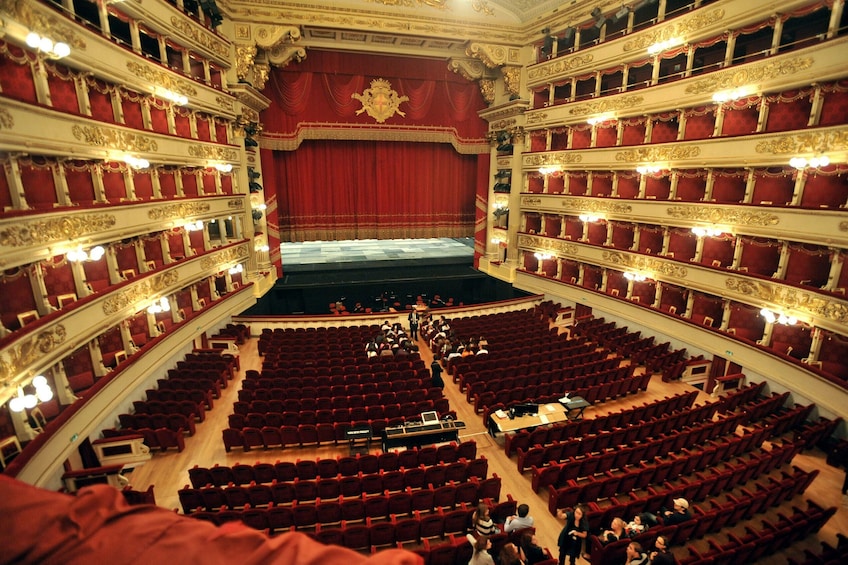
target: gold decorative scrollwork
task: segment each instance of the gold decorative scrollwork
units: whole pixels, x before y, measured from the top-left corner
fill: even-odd
[[[185,81],[177,78],[167,71],[161,69],[155,68],[150,65],[138,63],[134,61],[128,61],[126,65],[129,72],[140,78],[160,87],[185,96],[195,96],[198,92],[192,85]]]
[[[755,148],[756,153],[789,154],[811,152],[822,152],[843,151],[848,149],[848,128],[835,131],[815,132],[805,132],[783,136],[758,143]]]
[[[495,81],[490,79],[480,79],[479,84],[480,90],[484,100],[488,104],[492,104],[495,99]]]
[[[245,205],[245,199],[232,199],[227,201],[227,208],[239,210],[240,209],[244,209]]]
[[[575,211],[594,212],[620,214],[628,214],[632,212],[632,205],[610,202],[606,202],[595,199],[576,198],[572,197],[567,197],[560,200],[560,206],[566,209]]]
[[[519,234],[517,241],[518,247],[529,248],[533,248],[545,251],[552,251],[558,255],[565,255],[574,256],[578,254],[578,248],[575,244],[560,240],[555,239],[523,234]]]
[[[73,240],[91,234],[102,232],[115,226],[117,218],[111,214],[71,214],[58,217],[53,217],[29,221],[21,221],[12,226],[0,230],[0,245],[11,247],[22,247],[43,244],[51,242]]]
[[[631,162],[648,162],[667,161],[684,159],[696,157],[700,154],[700,148],[696,145],[682,145],[684,146],[638,148],[617,152],[615,156],[616,161]]]
[[[229,111],[234,111],[234,104],[232,99],[222,96],[216,96],[215,100],[217,105],[224,110]]]
[[[569,113],[574,116],[582,116],[601,113],[625,110],[640,106],[644,101],[644,97],[640,95],[625,95],[627,96],[618,97],[608,100],[601,100],[577,105],[569,110]]]
[[[11,113],[5,108],[0,107],[0,128],[12,129],[14,126],[14,119]]]
[[[726,288],[737,293],[756,298],[770,304],[778,305],[782,308],[807,313],[812,316],[822,318],[840,324],[848,323],[848,305],[843,301],[834,299],[792,287],[764,282],[756,279],[731,277],[726,279],[725,284]]]
[[[788,60],[769,61],[764,63],[754,64],[745,68],[735,68],[724,71],[717,71],[710,77],[698,80],[687,86],[685,90],[686,94],[710,94],[718,91],[740,87],[763,82],[777,77],[791,75],[811,67],[813,63],[812,57],[798,57]]]
[[[460,75],[467,80],[477,80],[483,78],[486,72],[486,68],[481,61],[473,58],[460,58],[456,57],[450,59],[448,63],[448,67],[451,71]]]
[[[769,212],[750,211],[731,207],[727,208],[700,205],[698,206],[675,206],[667,208],[667,214],[672,218],[706,222],[717,224],[760,226],[774,226],[780,222],[779,216]]]
[[[563,153],[541,154],[528,155],[524,156],[524,166],[527,167],[537,168],[541,166],[576,164],[582,162],[582,155],[575,152],[567,152]]]
[[[11,379],[50,353],[65,341],[67,334],[65,326],[61,324],[55,324],[30,336],[19,339],[15,343],[0,360],[0,384],[7,386],[14,386]]]
[[[496,68],[507,63],[508,48],[500,45],[485,44],[474,42],[469,45],[466,49],[466,55],[481,60],[488,68]]]
[[[669,25],[659,25],[635,37],[624,45],[624,52],[646,49],[653,44],[675,38],[688,36],[723,19],[725,13],[724,9],[715,9],[703,12],[697,11],[688,16],[684,16],[675,20]]]
[[[105,315],[110,315],[129,307],[133,307],[154,297],[161,294],[170,287],[176,285],[179,280],[179,274],[177,269],[172,269],[144,279],[109,295],[103,303],[103,311]]]
[[[178,219],[182,219],[191,217],[208,212],[210,209],[210,204],[202,202],[184,202],[165,205],[148,210],[148,218],[152,220]]]
[[[225,58],[229,58],[229,46],[224,42],[217,39],[209,33],[204,31],[194,23],[182,17],[172,16],[170,22],[173,28],[192,39],[192,41],[210,50],[220,57]]]
[[[612,251],[604,251],[602,256],[605,261],[629,269],[641,271],[648,271],[668,277],[683,279],[687,277],[688,273],[688,269],[681,265],[672,262],[636,254]]]
[[[548,114],[545,112],[538,112],[526,114],[526,124],[530,125],[540,123],[544,121],[548,118]]]
[[[97,126],[86,126],[74,125],[72,129],[72,133],[75,138],[88,144],[99,147],[105,147],[127,151],[153,152],[158,150],[157,142],[144,135]]]
[[[548,64],[529,70],[528,75],[528,80],[538,79],[558,75],[589,64],[594,60],[594,56],[590,54],[581,54],[569,57],[559,57],[554,61]]]
[[[511,66],[506,66],[501,69],[504,79],[505,85],[507,92],[510,96],[519,96],[520,91],[521,67]]]
[[[236,74],[239,80],[245,79],[248,75],[254,63],[254,60],[257,53],[257,47],[254,45],[245,45],[236,45]]]
[[[188,154],[194,157],[205,159],[232,161],[236,161],[238,158],[238,154],[236,150],[218,146],[200,145],[190,145],[188,148]]]
[[[247,257],[249,252],[246,245],[240,245],[240,246],[229,248],[223,251],[206,256],[201,259],[200,266],[204,271],[211,270],[218,270],[219,267]]]
[[[537,197],[525,197],[527,196],[521,198],[521,207],[531,207],[540,206],[542,202],[541,198]]]
[[[76,32],[74,26],[67,23],[67,19],[51,13],[49,8],[43,7],[29,0],[3,0],[0,4],[0,14],[7,14],[30,30],[50,37],[55,41],[61,41],[74,48],[82,50],[86,49],[86,44]],[[4,27],[7,27],[9,22],[4,22]]]
[[[384,79],[376,79],[371,81],[371,87],[364,90],[362,94],[356,93],[351,94],[351,98],[358,100],[362,104],[362,108],[355,112],[357,116],[365,112],[379,123],[383,123],[387,119],[397,113],[401,116],[405,117],[405,113],[398,108],[400,104],[409,100],[408,96],[399,96],[397,92],[393,90],[389,81]]]

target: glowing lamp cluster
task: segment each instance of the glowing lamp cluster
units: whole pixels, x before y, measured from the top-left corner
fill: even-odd
[[[235,275],[243,272],[243,268],[242,264],[237,264],[229,269],[228,271],[230,275]]]
[[[26,38],[26,44],[31,48],[36,50],[50,58],[55,59],[63,58],[69,55],[71,51],[69,46],[63,42],[55,42],[48,37],[42,36],[35,32],[30,32]]]
[[[816,157],[812,157],[808,159],[803,157],[793,157],[789,162],[790,166],[799,170],[807,168],[827,167],[830,163],[830,159],[825,155],[821,155]]]
[[[233,168],[232,164],[226,163],[219,163],[213,165],[216,170],[223,173],[227,173],[231,172]]]
[[[18,388],[18,395],[12,398],[9,403],[9,409],[13,412],[21,412],[27,409],[32,409],[40,402],[45,402],[53,399],[53,392],[44,376],[40,375],[34,377],[31,383],[35,390],[35,394],[24,394],[22,386]]]
[[[595,125],[597,124],[606,122],[615,119],[614,115],[610,113],[603,113],[605,114],[600,114],[587,119],[587,123],[591,125]]]
[[[655,55],[677,46],[683,44],[683,39],[678,37],[674,37],[663,41],[657,42],[649,46],[647,49],[648,54]]]
[[[178,105],[183,106],[188,103],[188,99],[186,96],[161,87],[155,87],[154,94],[160,97],[168,100]]]
[[[602,218],[599,216],[587,213],[578,215],[580,221],[585,223],[587,222],[591,223],[600,221]]]
[[[692,233],[699,237],[706,237],[704,236],[714,237],[722,234],[724,232],[722,230],[714,227],[696,227],[691,228]]]
[[[782,312],[774,312],[766,308],[762,308],[760,313],[767,322],[773,324],[790,325],[788,326],[795,325],[799,320],[794,316],[788,315]]]
[[[651,163],[652,164],[646,164],[637,166],[636,171],[641,175],[654,174],[662,170],[662,168],[660,165]]]
[[[534,257],[538,260],[542,261],[550,259],[553,257],[551,254],[544,252],[534,252]]]
[[[543,166],[538,169],[539,173],[546,176],[552,174],[561,170],[562,169],[558,166]]]
[[[171,308],[170,303],[166,297],[163,297],[156,301],[147,308],[147,312],[154,315],[159,313],[166,312],[170,311]]]
[[[624,272],[623,276],[627,279],[636,282],[642,282],[649,278],[645,275],[640,273],[628,271],[629,272]]]
[[[723,103],[742,98],[750,95],[754,93],[756,90],[749,86],[743,86],[736,88],[717,92],[712,95],[712,100],[717,103]]]
[[[150,164],[148,160],[129,155],[124,157],[124,161],[133,169],[145,169],[149,168]]]
[[[73,262],[96,261],[100,260],[105,255],[105,249],[101,246],[96,246],[87,251],[83,250],[82,247],[77,247],[77,249],[69,251],[66,255],[68,260]]]
[[[188,223],[183,226],[184,229],[189,232],[200,231],[204,229],[204,224],[202,220],[196,220],[198,221]]]

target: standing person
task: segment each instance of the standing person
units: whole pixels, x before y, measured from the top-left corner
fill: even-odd
[[[559,564],[564,565],[566,556],[568,557],[571,565],[575,565],[577,557],[580,555],[585,541],[587,537],[589,528],[588,519],[585,515],[585,511],[582,506],[578,505],[571,511],[565,513],[565,524],[559,536],[558,542],[559,552]]]
[[[417,310],[413,309],[410,313],[408,317],[409,324],[410,330],[410,335],[411,339],[417,341],[418,337],[418,333],[420,318]]]
[[[469,534],[468,537],[472,543],[473,549],[473,556],[467,565],[494,565],[494,561],[488,551],[492,546],[490,539],[487,535],[481,535],[474,540],[474,537]]]
[[[444,388],[444,382],[441,376],[443,370],[441,365],[437,359],[434,359],[431,364],[432,387]]]

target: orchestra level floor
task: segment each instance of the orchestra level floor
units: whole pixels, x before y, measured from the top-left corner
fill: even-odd
[[[235,382],[230,383],[207,416],[206,421],[198,425],[196,436],[186,438],[186,450],[181,452],[156,453],[150,462],[128,473],[133,488],[143,490],[154,484],[157,504],[171,510],[179,507],[177,490],[190,482],[187,470],[195,465],[210,467],[216,464],[231,465],[237,463],[271,462],[309,458],[326,458],[347,453],[347,446],[330,446],[225,452],[221,434],[241,386],[240,381],[246,369],[261,369],[261,359],[257,353],[257,340],[253,338],[240,348],[241,369]],[[480,415],[475,414],[456,385],[447,377],[445,393],[460,419],[468,425],[460,436],[461,441],[472,437],[477,443],[477,453],[489,459],[489,476],[496,472],[503,480],[501,497],[511,494],[518,502],[527,502],[536,521],[539,542],[556,556],[556,540],[563,523],[550,515],[547,509],[547,493],[536,494],[531,490],[529,470],[523,476],[516,471],[516,457],[506,458],[502,438],[492,439],[486,432]],[[816,536],[811,536],[785,553],[768,557],[758,563],[784,565],[788,556],[803,560],[803,549],[820,552],[819,539],[835,545],[837,532],[848,533],[848,498],[840,494],[845,471],[827,465],[822,451],[814,449],[796,456],[792,463],[807,471],[818,469],[820,473],[805,494],[755,518],[751,525],[760,530],[763,517],[773,521],[779,512],[791,515],[793,506],[806,507],[805,497],[825,507],[836,505],[839,510]],[[683,383],[663,383],[659,375],[654,375],[647,391],[587,408],[585,416],[590,418],[692,389]],[[433,358],[422,341],[422,355],[428,367]],[[701,539],[691,543],[700,550],[707,548],[707,540]],[[679,558],[687,554],[684,545],[672,549]],[[697,403],[707,402],[711,398],[701,391]],[[727,541],[726,533],[713,536],[720,544]],[[742,524],[732,530],[743,532]],[[379,451],[375,441],[372,450]]]

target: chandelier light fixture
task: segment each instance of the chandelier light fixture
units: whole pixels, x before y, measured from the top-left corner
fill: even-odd
[[[623,276],[627,279],[636,282],[644,282],[648,278],[645,274],[629,271],[623,273]]]
[[[35,49],[40,53],[51,59],[60,59],[69,55],[71,51],[69,46],[63,42],[55,42],[48,37],[42,36],[35,32],[30,32],[27,36],[25,41],[30,48]]]
[[[67,252],[66,256],[68,260],[73,262],[96,261],[102,258],[105,253],[105,249],[99,245],[92,248],[88,251],[86,251],[80,246],[73,250]]]
[[[798,321],[797,317],[785,313],[781,311],[775,312],[763,307],[760,312],[760,313],[767,322],[773,324],[787,325],[790,326],[795,325]]]
[[[612,113],[604,113],[588,118],[587,123],[591,125],[594,125],[608,121],[616,119]]]
[[[547,260],[552,258],[554,257],[550,254],[545,252],[534,252],[534,257],[538,260],[542,261]]]
[[[42,375],[38,375],[32,379],[31,383],[35,390],[35,394],[25,394],[22,387],[18,387],[18,394],[9,401],[9,409],[13,412],[21,412],[27,409],[32,409],[40,402],[45,402],[53,399],[53,392],[48,383],[46,378]]]
[[[657,42],[649,46],[647,49],[648,54],[653,56],[662,52],[670,49],[684,43],[683,39],[678,37],[674,37],[666,40]]]
[[[201,220],[196,220],[198,221],[188,223],[183,226],[186,231],[190,232],[195,231],[199,231],[204,229],[204,222]]]
[[[818,155],[810,158],[798,157],[791,158],[789,162],[790,166],[799,170],[802,170],[806,168],[814,168],[825,167],[830,164],[830,160],[828,156],[824,155]]]
[[[587,213],[583,213],[578,216],[579,220],[585,223],[589,222],[591,223],[600,221],[602,218],[599,216]]]
[[[704,236],[715,237],[721,235],[723,232],[723,230],[713,227],[705,227],[698,226],[691,228],[692,233],[699,237],[706,237]]]
[[[243,267],[240,263],[230,268],[228,271],[230,275],[234,275],[243,272]]]
[[[154,315],[159,313],[166,312],[170,311],[171,307],[167,297],[162,297],[157,301],[156,301],[147,308],[147,312]]]
[[[546,176],[553,173],[560,171],[562,169],[558,166],[543,166],[538,169],[539,173]]]
[[[660,165],[653,163],[646,164],[640,165],[636,167],[636,171],[641,175],[654,174],[662,170],[662,168]]]
[[[131,155],[125,155],[124,160],[131,168],[136,169],[147,169],[150,165],[149,161],[143,158],[139,158]]]
[[[215,169],[219,171],[219,172],[228,173],[232,171],[233,167],[233,165],[229,163],[217,163],[213,165]]]

